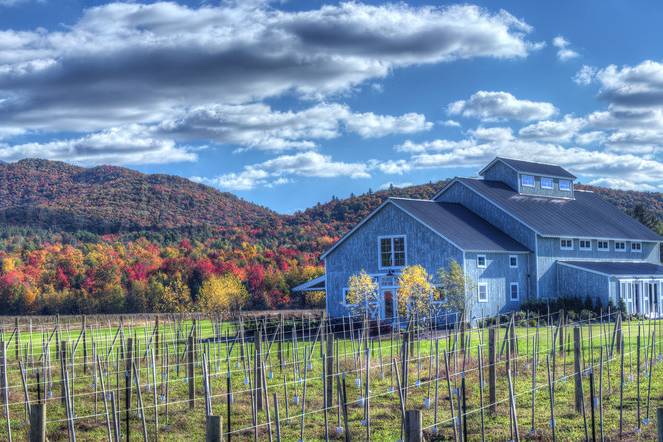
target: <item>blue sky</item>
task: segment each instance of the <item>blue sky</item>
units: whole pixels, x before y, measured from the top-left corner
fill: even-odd
[[[116,164],[146,172],[177,174],[228,191],[281,212],[291,212],[336,197],[388,186],[424,183],[458,175],[472,176],[495,155],[558,163],[572,170],[582,182],[618,188],[661,191],[663,186],[663,58],[661,52],[663,9],[654,2],[591,1],[452,3],[366,3],[237,1],[233,2],[89,2],[65,0],[0,0],[0,160],[13,161],[28,157],[50,158],[83,165]]]

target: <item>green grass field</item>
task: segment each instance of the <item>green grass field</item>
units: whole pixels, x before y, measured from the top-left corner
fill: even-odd
[[[160,353],[156,360],[156,397],[159,425],[158,440],[205,440],[205,402],[203,389],[202,356],[205,352],[209,361],[212,414],[223,416],[224,431],[227,431],[227,373],[230,368],[233,397],[231,420],[232,440],[250,440],[254,438],[251,388],[253,381],[253,355],[252,337],[247,333],[242,360],[240,340],[236,342],[228,358],[225,336],[235,337],[236,324],[218,325],[206,320],[198,322],[195,367],[196,409],[189,409],[185,342],[192,323],[181,322],[179,336],[173,323],[162,319],[160,330]],[[312,339],[301,339],[302,324],[298,325],[297,351],[287,333],[281,345],[283,367],[279,362],[279,335],[263,338],[263,357],[275,338],[265,362],[272,434],[276,441],[276,424],[273,394],[278,397],[281,441],[305,440],[310,441],[324,440],[323,386],[320,341],[313,342],[318,328],[311,328]],[[440,440],[454,439],[443,352],[449,350],[450,389],[460,388],[464,354],[454,344],[454,332],[436,331],[433,335],[423,331],[414,342],[410,355],[406,409],[421,409],[426,436],[431,438],[435,424],[435,392],[437,384],[437,435]],[[624,323],[624,359],[623,424],[624,440],[655,440],[656,407],[663,406],[663,341],[650,342],[651,330],[658,334],[663,323],[645,323],[641,333],[640,395],[641,431],[637,432],[637,323]],[[76,440],[107,440],[106,419],[100,382],[94,383],[92,343],[103,365],[118,327],[101,322],[88,322],[86,341],[89,368],[83,373],[83,338],[79,339],[81,327],[72,321],[69,332],[63,321],[59,339],[67,342],[67,368],[72,388]],[[532,424],[532,358],[534,351],[535,328],[517,327],[518,349],[511,362],[519,432],[522,440],[552,440],[546,356],[551,356],[553,328],[540,327],[534,399],[534,420]],[[485,440],[511,440],[506,354],[500,354],[506,327],[497,329],[497,414],[489,413],[487,329],[466,331],[469,337],[465,366],[467,440],[480,440],[481,426],[478,348],[483,352]],[[370,438],[377,441],[397,441],[400,437],[401,410],[392,358],[401,370],[400,353],[402,338],[385,333],[368,341],[370,349],[369,398]],[[592,341],[587,324],[582,327],[582,367],[588,369],[593,363],[595,394],[603,393],[595,411],[595,432],[599,438],[601,406],[605,440],[619,439],[620,355],[616,350],[609,361],[608,356],[614,323],[604,325],[592,324]],[[554,408],[557,440],[584,440],[585,434],[583,415],[574,411],[574,364],[571,327],[565,328],[568,352],[555,352]],[[348,425],[354,440],[366,440],[368,430],[364,424],[365,354],[347,332],[336,332],[339,370],[345,374],[348,405]],[[135,361],[139,374],[149,440],[156,440],[154,395],[151,354],[145,357],[146,343],[152,341],[153,321],[124,324],[124,336],[133,338]],[[7,347],[7,369],[11,431],[14,440],[26,440],[28,428],[25,407],[25,393],[16,356],[14,336]],[[20,350],[30,402],[37,401],[37,371],[44,389],[41,356],[42,338],[49,339],[53,323],[41,328],[36,324],[32,333],[20,332]],[[61,400],[61,372],[53,335],[49,348],[53,382],[47,406],[47,434],[50,441],[68,440],[66,412]],[[119,395],[121,438],[125,439],[125,361],[117,359],[122,337],[118,337],[104,370],[105,387]],[[134,384],[130,417],[130,440],[143,440],[143,432]],[[333,404],[327,411],[330,439],[342,440],[336,433],[340,420],[335,382]],[[257,440],[268,440],[266,411],[257,412]],[[591,441],[590,377],[583,377],[587,424]],[[7,440],[7,422],[2,412],[0,440]],[[653,367],[649,389],[649,357],[653,348]],[[605,341],[603,372],[600,376],[601,346]],[[166,417],[165,387],[167,370],[168,378],[168,408]],[[9,341],[13,329],[5,325],[4,340]],[[435,369],[435,340],[439,351],[437,376]],[[643,425],[649,403],[650,424]],[[224,340],[213,340],[217,329]],[[458,399],[454,397],[454,409],[458,415]],[[310,365],[304,363],[305,354],[310,355]],[[306,384],[303,421],[304,376]],[[72,359],[72,346],[79,341]]]

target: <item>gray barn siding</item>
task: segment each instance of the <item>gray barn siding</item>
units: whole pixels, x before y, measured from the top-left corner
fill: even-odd
[[[536,251],[536,234],[528,227],[481,196],[477,194],[463,184],[456,182],[447,188],[436,200],[441,201],[459,203],[518,241],[532,251]],[[531,259],[526,272],[530,275],[529,282],[528,293],[532,294],[536,294],[536,259]]]
[[[342,305],[343,297],[343,288],[347,286],[348,278],[362,269],[370,274],[385,273],[378,268],[378,237],[389,235],[406,235],[406,265],[420,264],[433,276],[440,267],[448,267],[452,258],[462,265],[463,255],[460,250],[392,204],[387,204],[363,225],[359,228],[326,257],[328,312],[329,316],[341,316],[347,314],[347,309]]]
[[[518,176],[519,193],[528,195],[552,197],[571,198],[573,197],[573,182],[570,180],[566,180],[571,182],[571,191],[563,191],[559,189],[559,178],[553,178],[553,189],[543,189],[541,186],[541,176],[534,176],[535,184],[534,188],[521,185],[520,175]],[[524,175],[528,174],[520,174]]]
[[[601,299],[602,304],[606,307],[610,296],[610,277],[562,265],[557,265],[557,276],[559,280],[559,297],[579,297],[583,298],[590,297],[596,302],[596,298]]]
[[[618,252],[614,250],[614,241],[609,241],[609,251],[597,251],[597,240],[592,240],[592,251],[579,250],[579,239],[573,239],[574,245],[574,250],[560,250],[560,238],[551,238],[538,236],[538,255],[537,260],[539,283],[539,297],[555,297],[559,293],[557,285],[557,260],[586,260],[595,261],[606,260],[610,261],[617,260],[625,260],[646,261],[658,263],[659,248],[655,242],[642,242],[642,253],[630,252],[631,242],[626,242],[626,252]]]
[[[518,254],[518,268],[510,268],[509,263],[509,253],[495,253],[467,252],[465,258],[465,267],[468,280],[468,293],[473,301],[473,307],[472,318],[478,318],[482,316],[490,316],[518,309],[520,305],[527,297],[529,293],[527,286],[527,271],[522,269],[527,269],[530,259],[528,254]],[[488,303],[478,302],[478,283],[488,283]],[[519,301],[510,301],[510,283],[518,283],[520,290]],[[477,268],[477,255],[486,255],[486,268]]]
[[[496,161],[492,166],[484,171],[483,175],[484,179],[494,181],[500,181],[510,186],[514,191],[518,191],[519,182],[518,173],[517,171],[500,161]]]

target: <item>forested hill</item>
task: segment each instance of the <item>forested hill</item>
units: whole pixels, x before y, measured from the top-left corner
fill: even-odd
[[[53,228],[67,230],[82,230],[100,234],[124,232],[138,230],[161,230],[210,225],[220,227],[268,225],[273,228],[279,220],[278,215],[268,209],[243,200],[229,193],[223,193],[211,188],[180,177],[164,175],[148,175],[126,168],[107,166],[84,168],[58,162],[34,159],[27,159],[12,163],[0,163],[0,223]]]

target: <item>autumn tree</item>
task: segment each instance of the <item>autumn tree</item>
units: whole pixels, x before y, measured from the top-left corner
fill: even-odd
[[[447,307],[451,310],[456,311],[462,316],[471,311],[476,301],[476,297],[472,282],[465,276],[463,269],[457,261],[452,260],[448,269],[442,267],[438,271],[438,279],[440,283],[440,287],[441,297]]]
[[[399,287],[397,293],[399,314],[404,317],[410,318],[415,317],[419,317],[423,318],[429,316],[431,303],[434,298],[435,294],[434,286],[431,281],[431,277],[422,265],[414,265],[403,268],[399,280]]]
[[[226,274],[222,276],[213,276],[204,281],[199,291],[198,302],[202,310],[219,314],[239,311],[249,301],[249,293],[238,277],[232,274]]]
[[[352,307],[353,314],[363,316],[369,314],[371,306],[375,306],[378,301],[378,286],[374,279],[363,270],[358,273],[353,275],[349,278],[348,284],[347,303],[351,305]]]

